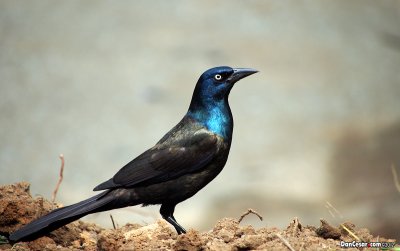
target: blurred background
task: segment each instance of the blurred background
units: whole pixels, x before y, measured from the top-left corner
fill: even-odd
[[[246,217],[243,224],[284,227],[296,216],[302,224],[318,225],[321,217],[336,225],[349,219],[359,227],[367,227],[380,236],[400,238],[400,193],[396,190],[391,169],[392,164],[400,175],[400,1],[393,1],[176,1],[71,1],[61,2],[45,1],[0,1],[0,185],[21,181],[30,181],[32,194],[50,198],[58,179],[60,162],[58,155],[63,152],[66,162],[64,177],[57,198],[58,202],[68,205],[93,195],[92,188],[109,178],[125,164],[154,144],[181,119],[187,110],[196,81],[202,72],[209,68],[221,65],[257,68],[260,72],[238,83],[231,92],[230,102],[235,121],[234,135],[230,157],[224,170],[214,181],[192,198],[178,205],[174,214],[183,227],[210,230],[217,220],[224,217],[239,217],[248,207],[258,211],[265,219],[261,222],[254,216]],[[127,222],[150,223],[159,218],[158,205],[145,208],[136,207],[111,211],[119,226]],[[90,221],[112,227],[108,212],[85,217]],[[341,213],[329,214],[327,200]]]

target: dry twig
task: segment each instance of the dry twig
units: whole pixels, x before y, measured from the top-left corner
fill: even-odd
[[[256,215],[256,217],[257,215],[262,222],[263,218],[258,212],[257,212],[250,208],[246,211],[246,212],[241,215],[238,221],[240,223],[243,219],[243,218],[251,213]]]
[[[294,249],[286,239],[282,237],[279,233],[275,233],[275,234],[285,245],[289,250],[294,251],[295,251]]]
[[[116,230],[116,226],[112,215],[111,213],[110,216],[114,230]]]
[[[59,157],[61,161],[60,173],[59,174],[59,179],[53,192],[52,197],[52,202],[55,202],[55,199],[60,185],[63,179],[63,173],[65,161],[64,159],[64,155],[62,154],[60,154]]]

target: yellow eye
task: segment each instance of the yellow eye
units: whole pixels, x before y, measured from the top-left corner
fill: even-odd
[[[217,74],[213,77],[217,80],[221,80],[222,78],[223,77],[219,74]]]

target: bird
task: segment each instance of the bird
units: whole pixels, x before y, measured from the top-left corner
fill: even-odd
[[[188,110],[179,123],[175,126],[152,147],[144,152],[124,166],[110,179],[96,186],[93,190],[102,192],[78,203],[56,209],[22,227],[9,235],[9,240],[13,242],[34,240],[84,216],[90,214],[124,207],[140,205],[161,205],[160,212],[162,218],[172,225],[178,234],[183,234],[187,231],[178,223],[174,216],[174,212],[176,205],[191,197],[204,187],[220,173],[227,161],[232,140],[233,126],[233,119],[228,100],[229,93],[236,82],[259,71],[251,68],[233,68],[226,66],[220,66],[206,70],[197,81]]]

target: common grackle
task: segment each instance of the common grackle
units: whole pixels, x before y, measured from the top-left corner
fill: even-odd
[[[196,85],[188,111],[181,121],[174,127],[154,146],[140,155],[120,169],[112,178],[95,187],[93,191],[106,190],[90,198],[72,205],[57,209],[42,217],[33,221],[11,234],[9,238],[11,242],[33,240],[88,214],[140,204],[144,205],[161,204],[160,213],[164,219],[174,226],[178,234],[186,233],[185,229],[176,221],[173,214],[176,205],[194,195],[218,175],[223,168],[227,160],[231,144],[233,127],[233,120],[228,101],[228,95],[235,82],[258,71],[247,68],[233,68],[224,66],[210,69],[202,74]]]

